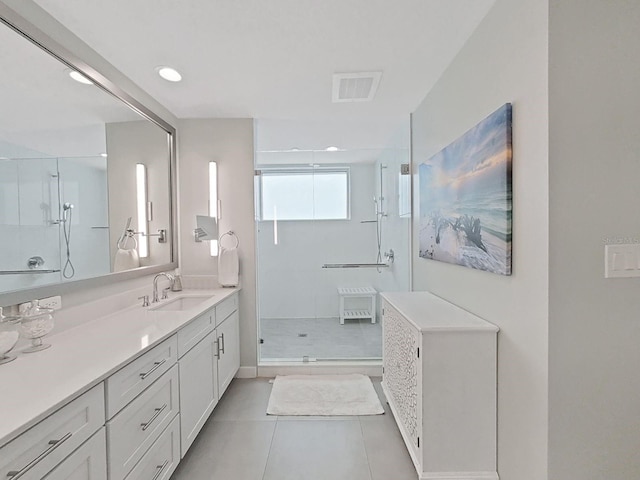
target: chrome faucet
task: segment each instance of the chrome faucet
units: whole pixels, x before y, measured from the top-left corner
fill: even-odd
[[[155,303],[159,301],[157,284],[158,278],[163,276],[167,278],[170,282],[170,286],[173,286],[174,281],[174,277],[170,274],[165,272],[161,272],[154,277],[153,284],[153,290],[152,303]]]

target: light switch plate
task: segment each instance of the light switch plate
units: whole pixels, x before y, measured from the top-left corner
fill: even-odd
[[[605,278],[621,278],[640,277],[640,244],[617,244],[613,245],[605,245]]]

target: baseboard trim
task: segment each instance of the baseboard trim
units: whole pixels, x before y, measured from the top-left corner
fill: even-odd
[[[258,371],[257,367],[253,366],[241,366],[236,374],[236,378],[255,378],[259,375],[257,375]]]
[[[499,480],[499,477],[496,472],[430,472],[428,473],[424,473],[419,476],[420,480]]]
[[[382,376],[382,367],[377,361],[378,365],[354,364],[346,364],[340,365],[316,363],[311,364],[281,365],[274,364],[270,365],[259,365],[257,368],[257,376],[271,378],[280,375],[309,375],[316,374],[320,375],[325,374],[347,374],[358,373],[373,377],[378,377]]]

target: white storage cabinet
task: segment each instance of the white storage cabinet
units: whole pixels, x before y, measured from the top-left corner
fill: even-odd
[[[427,292],[408,292],[404,293],[383,293],[383,389],[420,479],[439,480],[498,480],[496,461],[496,439],[497,337],[498,327]]]

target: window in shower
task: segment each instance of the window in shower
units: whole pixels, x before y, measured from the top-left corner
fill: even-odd
[[[322,169],[310,167],[305,169],[261,169],[260,196],[260,214],[261,220],[269,221],[292,220],[346,220],[350,218],[349,197],[349,167],[340,168]]]

